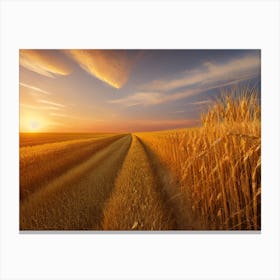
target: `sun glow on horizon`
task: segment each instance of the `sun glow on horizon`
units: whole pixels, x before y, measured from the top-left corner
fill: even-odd
[[[20,131],[23,132],[41,132],[48,129],[47,127],[48,127],[47,123],[41,116],[31,115],[31,116],[29,115],[28,117],[24,118],[21,119],[20,127]]]
[[[31,132],[38,132],[36,131],[40,130],[41,126],[41,123],[39,121],[35,120],[31,120],[28,124],[29,130]]]

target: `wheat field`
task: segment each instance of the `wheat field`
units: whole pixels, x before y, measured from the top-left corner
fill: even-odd
[[[202,127],[185,130],[154,133],[144,133],[138,135],[152,155],[156,155],[162,163],[175,179],[176,183],[170,186],[170,182],[166,182],[167,188],[171,188],[175,195],[176,202],[180,207],[183,218],[194,229],[245,229],[249,230],[261,228],[261,115],[257,92],[255,88],[250,92],[243,92],[238,98],[236,90],[224,93],[224,98],[220,100],[210,109],[208,113],[202,116]]]
[[[217,101],[201,119],[202,125],[198,127],[165,131],[118,134],[43,134],[35,136],[27,134],[21,135],[20,160],[20,230],[261,230],[261,115],[258,89],[245,88],[240,94],[240,89],[234,89],[223,93],[223,98]]]

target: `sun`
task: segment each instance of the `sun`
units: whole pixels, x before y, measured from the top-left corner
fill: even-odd
[[[36,114],[27,112],[28,113],[23,112],[21,117],[20,120],[20,131],[23,132],[31,133],[42,132],[46,131],[48,128],[48,121],[44,116],[40,114]]]
[[[39,131],[41,127],[41,123],[37,120],[30,120],[28,123],[28,130],[32,132],[34,132]]]
[[[30,132],[37,132],[41,130],[42,126],[42,125],[41,121],[34,119],[30,120],[29,120],[27,125],[29,133]]]

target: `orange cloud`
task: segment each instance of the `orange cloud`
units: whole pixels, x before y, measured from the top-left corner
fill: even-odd
[[[52,50],[20,50],[20,65],[24,67],[29,70],[48,77],[54,77],[54,75],[66,75],[71,74],[72,70],[69,64],[65,58],[63,58],[63,54],[60,54]]]
[[[86,71],[90,74],[102,81],[113,87],[118,89],[122,87],[127,81],[129,76],[132,65],[134,61],[129,57],[127,52],[122,50],[115,51],[109,50],[70,50],[65,52],[74,60]]]

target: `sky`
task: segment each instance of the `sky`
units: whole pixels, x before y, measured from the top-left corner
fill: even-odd
[[[247,84],[260,86],[261,72],[260,50],[69,50],[19,50],[19,57],[20,125],[20,132],[121,132],[154,131],[199,126],[201,113],[206,112],[220,95],[221,90],[232,87]]]

